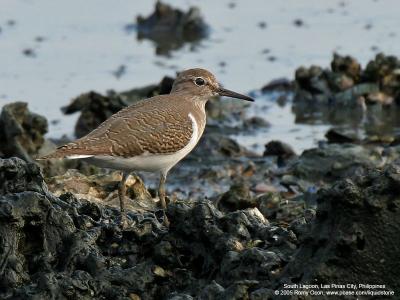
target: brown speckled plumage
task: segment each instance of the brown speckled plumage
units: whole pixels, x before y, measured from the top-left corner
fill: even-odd
[[[105,155],[127,157],[131,157],[140,155],[144,153],[159,154],[175,153],[187,145],[192,135],[192,122],[188,116],[188,113],[193,110],[195,105],[197,105],[195,101],[187,101],[184,93],[176,93],[175,97],[171,98],[171,95],[162,95],[141,101],[118,112],[105,121],[97,128],[87,135],[73,142],[67,144],[57,149],[57,151],[43,158],[60,158],[71,155]],[[205,119],[198,116],[198,120],[203,131],[205,124]]]

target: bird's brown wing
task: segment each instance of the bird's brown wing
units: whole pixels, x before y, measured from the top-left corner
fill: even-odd
[[[138,156],[144,153],[160,153],[164,154],[173,153],[185,147],[189,142],[193,134],[192,122],[188,115],[171,103],[160,103],[162,96],[157,96],[128,107],[118,112],[105,121],[97,128],[87,135],[75,141],[60,147],[54,152],[40,159],[60,158],[77,155],[104,155],[128,157]]]

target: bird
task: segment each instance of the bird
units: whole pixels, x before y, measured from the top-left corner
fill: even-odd
[[[122,171],[122,178],[119,184],[118,193],[122,225],[126,222],[125,199],[126,195],[126,182],[131,172],[156,172],[160,174],[158,189],[158,195],[164,214],[164,224],[168,226],[169,222],[165,213],[167,207],[165,187],[168,172],[181,160],[192,151],[203,134],[206,124],[206,113],[205,106],[208,100],[216,96],[226,96],[253,102],[254,98],[223,88],[211,72],[200,68],[193,68],[178,73],[169,94],[159,95],[139,101],[121,110],[114,114],[85,136],[74,141],[57,148],[54,152],[39,158],[39,160],[56,159],[79,159],[100,167]]]

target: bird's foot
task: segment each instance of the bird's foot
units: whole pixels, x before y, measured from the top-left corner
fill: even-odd
[[[120,221],[119,225],[122,230],[125,229],[127,229],[129,226],[128,218],[127,217],[126,212],[121,212],[120,217]]]
[[[165,208],[163,211],[163,225],[168,228],[169,228],[170,224],[169,220],[165,212]]]
[[[166,227],[168,228],[170,225],[169,219],[168,218],[166,214],[166,209],[161,209],[154,212],[157,220],[159,224],[161,224]]]

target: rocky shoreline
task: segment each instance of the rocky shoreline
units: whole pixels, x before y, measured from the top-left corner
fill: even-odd
[[[316,209],[300,207],[290,223],[285,223],[282,218],[283,207],[278,207],[269,219],[264,216],[273,211],[271,205],[284,206],[271,193],[255,199],[242,189],[231,190],[219,203],[208,200],[179,200],[169,204],[167,212],[171,225],[167,230],[162,224],[162,214],[158,209],[133,210],[128,213],[134,225],[122,231],[118,225],[118,209],[79,197],[69,192],[56,196],[49,192],[38,167],[16,158],[0,160],[1,196],[0,204],[1,256],[1,269],[0,294],[2,299],[16,299],[30,297],[45,299],[195,299],[274,299],[274,291],[286,283],[325,283],[372,282],[385,285],[390,289],[399,291],[398,256],[400,245],[397,236],[400,230],[399,218],[400,162],[396,161],[383,169],[361,167],[357,175],[337,181],[329,188],[324,188],[315,195]],[[236,207],[220,204],[234,200]]]

